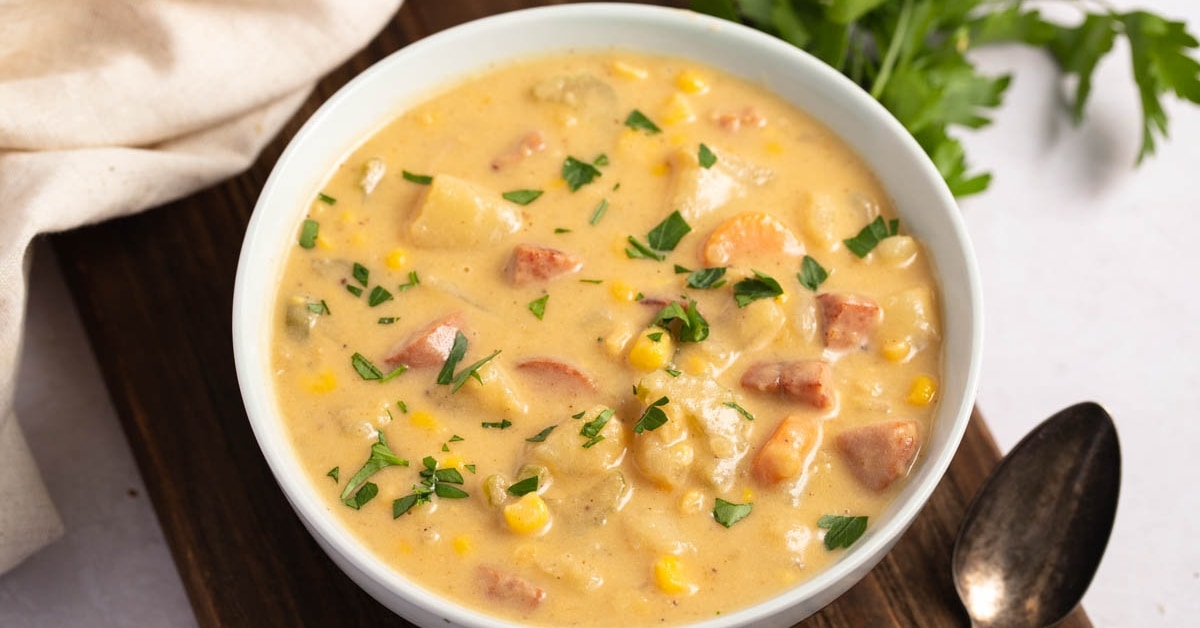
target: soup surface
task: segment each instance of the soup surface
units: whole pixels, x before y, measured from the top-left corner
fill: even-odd
[[[614,52],[563,55],[506,66],[462,83],[407,111],[366,140],[339,164],[315,195],[280,283],[273,353],[278,401],[301,459],[331,512],[379,557],[424,587],[491,615],[537,625],[644,625],[709,619],[751,605],[815,574],[843,553],[894,497],[916,458],[934,412],[941,356],[934,275],[921,245],[908,235],[879,185],[856,156],[823,126],[760,87],[689,61]]]

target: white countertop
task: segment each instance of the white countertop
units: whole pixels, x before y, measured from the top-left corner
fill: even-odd
[[[986,347],[979,405],[1002,450],[1008,450],[1043,418],[1079,400],[1096,400],[1115,417],[1123,450],[1123,484],[1117,522],[1103,564],[1083,604],[1097,626],[1192,626],[1200,615],[1200,471],[1200,416],[1200,248],[1193,244],[1200,231],[1200,108],[1168,103],[1172,137],[1138,171],[1131,168],[1139,143],[1140,117],[1124,45],[1098,68],[1085,126],[1075,128],[1058,104],[1062,86],[1049,59],[1020,48],[989,50],[979,58],[986,69],[1015,72],[1016,79],[993,126],[965,139],[973,165],[995,174],[991,190],[962,204],[982,270],[986,311]],[[34,258],[25,353],[19,374],[17,412],[67,527],[67,536],[0,579],[0,626],[23,628],[58,626],[187,626],[196,624],[77,316],[48,247],[38,245]],[[1142,3],[1154,11],[1187,22],[1192,33],[1200,33],[1200,1],[1156,0]]]

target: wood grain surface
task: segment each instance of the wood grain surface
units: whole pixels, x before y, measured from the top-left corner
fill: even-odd
[[[373,62],[419,38],[476,17],[546,3],[511,0],[408,0],[396,18],[359,54],[325,78],[307,103],[246,173],[163,208],[51,237],[125,429],[200,625],[246,627],[305,626],[408,626],[358,589],[316,546],[281,494],[257,446],[239,396],[230,341],[232,295],[238,251],[256,198],[285,144],[322,101]],[[801,625],[814,627],[963,626],[968,624],[950,579],[950,546],[967,502],[998,459],[998,451],[979,414],[975,415],[949,472],[913,526],[882,563],[849,592]],[[1080,609],[1062,626],[1091,626]]]

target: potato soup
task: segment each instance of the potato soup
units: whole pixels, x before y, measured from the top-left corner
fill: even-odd
[[[941,363],[936,280],[928,258],[863,162],[822,125],[757,85],[684,60],[614,52],[560,55],[493,69],[406,111],[348,154],[315,192],[279,286],[273,356],[278,402],[299,457],[338,520],[385,562],[420,585],[485,614],[533,625],[642,625],[705,620],[752,605],[814,575],[841,556],[892,500],[916,460],[934,414]]]

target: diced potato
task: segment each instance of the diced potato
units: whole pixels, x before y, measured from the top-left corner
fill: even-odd
[[[591,565],[587,558],[588,552],[563,552],[541,546],[530,548],[522,558],[527,558],[540,570],[560,582],[565,582],[577,590],[586,591],[594,590],[602,585],[604,581],[600,571]]]
[[[675,512],[651,508],[641,508],[626,511],[620,519],[627,541],[636,550],[647,554],[678,555],[694,550],[693,546],[685,540],[686,536],[681,533],[678,524],[678,516]]]
[[[773,343],[786,322],[786,313],[783,303],[775,299],[761,299],[752,302],[741,308],[730,308],[730,321],[723,324],[723,328],[730,330],[734,345],[744,352],[755,352]]]
[[[563,498],[548,500],[553,507],[556,517],[556,525],[578,526],[581,530],[606,524],[613,513],[619,511],[628,501],[632,490],[624,475],[618,471],[608,473],[599,480]]]
[[[919,250],[919,246],[913,237],[905,235],[898,235],[886,238],[879,242],[875,249],[875,253],[881,261],[893,267],[904,268],[911,264],[917,257]]]
[[[375,189],[382,179],[386,172],[386,164],[383,159],[376,157],[372,157],[365,162],[363,168],[363,174],[358,184],[366,195],[370,195]]]
[[[474,247],[494,242],[520,229],[523,221],[518,207],[502,199],[499,194],[463,179],[440,173],[434,177],[419,201],[415,217],[410,226],[410,234],[413,242],[420,246],[435,248]]]
[[[482,485],[485,497],[490,505],[495,506],[503,505],[507,501],[508,497],[507,490],[509,486],[508,480],[502,474],[491,474],[485,478]]]
[[[800,210],[801,223],[806,242],[816,250],[829,250],[842,241],[855,235],[878,214],[878,208],[874,207],[875,215],[869,215],[869,209],[862,204],[820,193],[809,194],[807,202]]]
[[[497,358],[485,364],[476,371],[480,379],[469,378],[463,389],[470,392],[484,407],[498,414],[506,416],[526,416],[529,408],[508,369],[500,360],[503,356]]]
[[[285,328],[289,336],[296,340],[306,340],[311,330],[315,325],[319,315],[309,307],[309,300],[302,297],[291,297],[288,301],[285,312]]]
[[[885,344],[901,341],[907,342],[912,351],[920,351],[940,336],[939,319],[934,294],[931,288],[924,286],[911,288],[888,296],[882,299],[883,319],[875,335]]]
[[[535,444],[530,450],[529,460],[546,465],[555,476],[574,477],[599,476],[618,465],[625,452],[625,431],[619,418],[613,415],[599,432],[604,438],[588,448],[581,446],[588,440],[579,433],[583,426],[608,408],[596,406],[586,411],[581,419],[564,422],[549,434],[543,442]]]
[[[762,185],[771,179],[772,170],[752,164],[732,153],[711,147],[718,161],[709,168],[701,167],[695,150],[682,149],[672,152],[669,162],[672,179],[669,206],[677,209],[689,223],[694,224],[702,217],[732,200],[744,196],[747,187]]]
[[[617,98],[615,90],[603,80],[590,74],[552,77],[539,82],[531,89],[534,99],[541,102],[558,103],[590,119],[599,119],[612,115],[617,106]]]

